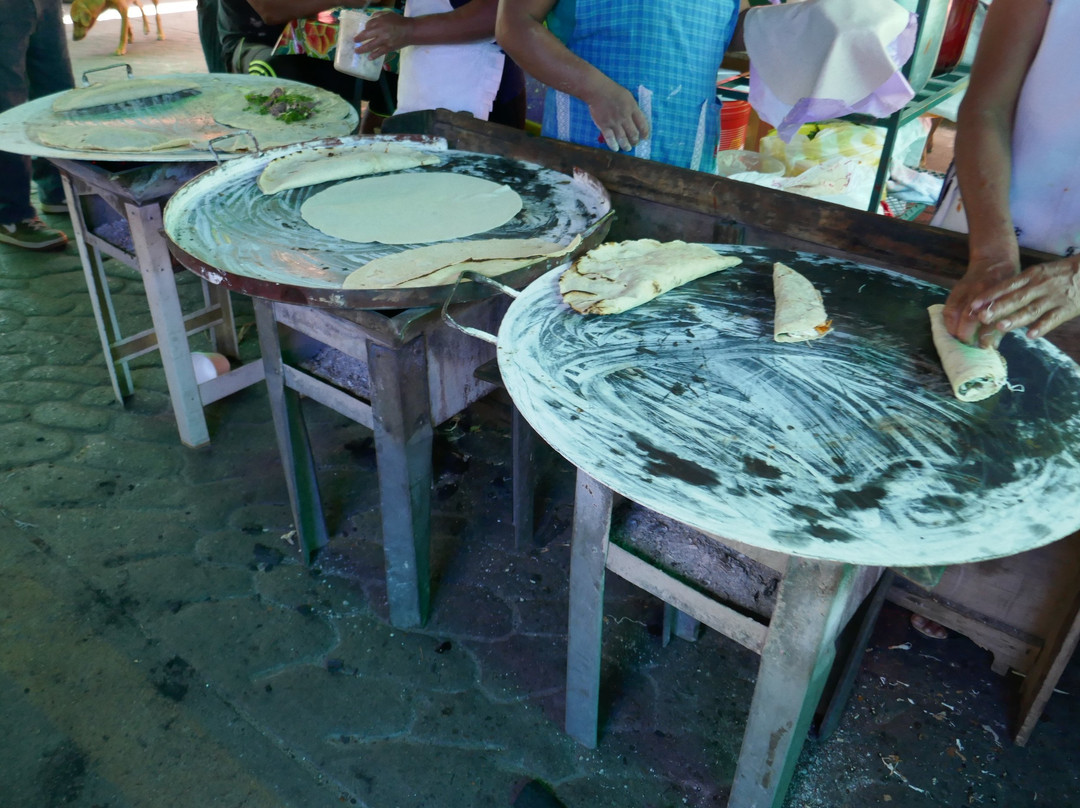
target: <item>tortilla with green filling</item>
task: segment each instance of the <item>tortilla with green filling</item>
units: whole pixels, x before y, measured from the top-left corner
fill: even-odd
[[[975,402],[994,396],[1007,382],[1007,367],[1004,359],[996,349],[970,346],[955,338],[947,331],[942,314],[943,304],[935,304],[928,308],[933,341],[943,367],[957,399],[967,402]]]

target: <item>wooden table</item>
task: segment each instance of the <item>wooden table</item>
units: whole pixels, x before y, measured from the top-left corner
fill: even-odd
[[[159,351],[181,442],[192,448],[207,444],[210,439],[203,407],[263,379],[262,363],[254,361],[200,384],[195,377],[188,337],[209,330],[215,349],[237,360],[240,352],[229,291],[202,280],[203,306],[188,314],[183,311],[176,284],[176,269],[162,231],[162,209],[174,192],[209,166],[204,162],[149,163],[132,166],[121,163],[96,164],[86,161],[51,158],[62,178],[75,237],[114,394],[121,404],[133,391],[128,361],[152,350]],[[103,264],[103,257],[111,257],[139,271],[154,327],[126,336],[114,311]]]
[[[729,805],[780,806],[832,663],[835,639],[882,568],[965,563],[1017,553],[1057,540],[1080,528],[1080,513],[1072,506],[1080,490],[1080,367],[1047,343],[1010,335],[1002,343],[1013,387],[984,402],[968,404],[955,400],[932,347],[926,306],[944,299],[945,289],[889,271],[802,252],[724,245],[716,249],[743,257],[743,265],[702,279],[622,315],[582,318],[560,302],[555,272],[533,283],[510,308],[499,331],[499,363],[505,385],[522,414],[545,440],[580,469],[572,557],[567,723],[569,731],[593,726],[600,657],[596,639],[604,608],[596,590],[612,503],[608,489],[708,534],[790,556],[765,644]],[[823,339],[794,345],[772,340],[772,262],[782,261],[808,277],[822,293],[835,330]]]
[[[308,186],[272,195],[262,194],[255,181],[273,158],[327,142],[319,141],[270,150],[231,161],[193,181],[172,198],[164,219],[174,254],[183,265],[212,282],[253,296],[271,405],[297,531],[310,559],[328,540],[313,460],[297,398],[304,394],[374,430],[390,619],[398,627],[423,625],[428,615],[432,429],[495,388],[474,376],[478,368],[495,358],[493,349],[442,323],[438,307],[450,293],[453,285],[409,288],[343,289],[345,276],[378,256],[400,253],[404,246],[349,241],[315,230],[300,217],[301,203],[325,186]],[[452,171],[509,183],[524,199],[521,213],[483,236],[487,238],[543,238],[566,245],[580,235],[575,251],[598,245],[608,230],[610,201],[595,180],[571,169],[564,173],[491,155],[446,150],[446,141],[404,138],[410,147],[435,155],[440,163],[412,171]],[[366,389],[348,390],[284,360],[279,327],[334,349],[356,363],[370,381]],[[454,311],[464,321],[493,331],[508,301],[474,283],[458,288]],[[507,274],[521,286],[565,259],[556,256]],[[331,141],[335,147],[362,146],[379,138],[344,138]]]

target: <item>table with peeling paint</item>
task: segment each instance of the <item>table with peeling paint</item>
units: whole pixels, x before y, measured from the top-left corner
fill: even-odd
[[[1000,347],[1009,367],[1009,386],[988,400],[967,404],[954,399],[931,342],[926,306],[945,300],[946,290],[901,274],[822,256],[769,248],[717,246],[718,251],[742,256],[742,265],[696,281],[626,313],[605,317],[578,315],[560,301],[556,272],[540,278],[513,303],[498,333],[498,356],[504,383],[520,411],[538,433],[579,469],[571,582],[571,631],[568,667],[568,729],[586,743],[595,743],[599,622],[602,617],[603,557],[612,491],[708,534],[788,555],[789,561],[768,632],[730,802],[731,806],[780,805],[832,662],[834,640],[864,593],[866,576],[885,567],[954,564],[1012,555],[1059,539],[1080,528],[1080,368],[1050,343],[1008,334]],[[780,260],[805,275],[821,292],[834,330],[822,339],[786,345],[773,341],[772,262]]]

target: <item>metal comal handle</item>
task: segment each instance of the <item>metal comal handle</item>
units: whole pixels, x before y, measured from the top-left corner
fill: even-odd
[[[459,276],[442,306],[442,319],[450,326],[463,333],[492,344],[497,344],[497,336],[483,330],[463,325],[454,320],[449,313],[448,309],[459,286],[463,280],[487,284],[510,297],[515,299],[520,296],[520,292],[485,275],[471,270],[463,270]]]

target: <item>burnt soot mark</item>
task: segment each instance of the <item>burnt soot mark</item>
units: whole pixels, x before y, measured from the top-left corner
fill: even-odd
[[[784,474],[780,469],[759,458],[752,457],[747,455],[743,457],[743,464],[745,473],[758,477],[768,479],[779,479]]]
[[[717,484],[719,480],[715,472],[692,461],[683,459],[672,453],[657,448],[643,437],[636,434],[629,435],[639,450],[645,454],[647,458],[646,469],[650,475],[676,478],[696,486],[709,486]]]
[[[929,495],[921,498],[921,505],[928,510],[957,510],[963,507],[966,503],[965,499],[946,495]]]
[[[680,382],[676,382],[669,388],[671,393],[677,396],[681,396],[685,394],[688,390],[688,388]]]
[[[879,507],[881,502],[885,497],[887,493],[883,487],[876,485],[870,485],[858,490],[842,490],[834,493],[833,498],[836,505],[840,510],[857,509],[867,510]]]

